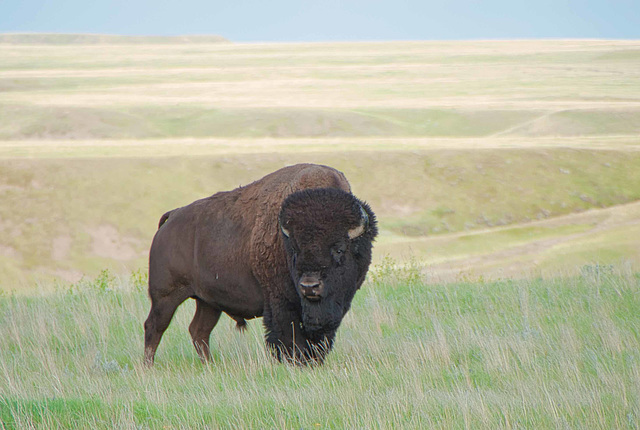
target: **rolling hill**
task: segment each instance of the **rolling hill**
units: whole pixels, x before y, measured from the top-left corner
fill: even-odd
[[[559,40],[545,41],[321,43],[311,44],[221,44],[217,38],[129,39],[107,36],[0,35],[0,264],[3,289],[19,289],[56,278],[67,283],[107,268],[118,273],[145,267],[146,253],[160,214],[204,196],[250,182],[279,167],[301,161],[329,164],[345,172],[358,196],[370,202],[380,219],[382,234],[374,252],[379,263],[388,257],[400,264],[417,264],[432,278],[464,276],[518,276],[526,272],[549,274],[576,270],[591,264],[637,264],[640,254],[636,240],[640,184],[640,44],[636,41]]]

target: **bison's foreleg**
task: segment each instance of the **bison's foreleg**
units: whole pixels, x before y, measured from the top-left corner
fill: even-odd
[[[220,310],[210,305],[198,298],[196,298],[196,311],[193,319],[189,327],[189,331],[191,335],[193,343],[203,363],[211,358],[209,345],[210,333],[217,323],[221,314]]]
[[[276,306],[265,305],[263,322],[266,330],[266,335],[265,339],[269,350],[275,358],[282,362],[289,362],[300,363],[305,361],[304,356],[304,351],[308,348],[307,341],[302,332],[299,313],[291,304],[284,304]]]
[[[307,348],[303,351],[304,357],[308,363],[314,363],[321,364],[332,348],[334,342],[336,331],[332,330],[323,335],[319,340],[307,340]]]

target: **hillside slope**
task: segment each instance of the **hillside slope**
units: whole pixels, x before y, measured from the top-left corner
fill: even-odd
[[[530,224],[593,209],[627,210],[640,196],[640,41],[569,41],[409,42],[282,44],[236,44],[138,39],[126,45],[109,38],[43,36],[42,44],[34,45],[0,40],[0,265],[4,275],[1,288],[12,288],[55,277],[71,281],[105,268],[125,272],[145,266],[146,253],[159,216],[167,210],[211,194],[243,185],[289,163],[306,162],[329,164],[345,172],[359,197],[369,201],[379,216],[382,233],[376,248],[376,259],[388,255],[401,262],[412,257],[441,273],[495,273],[495,262],[510,266],[502,273],[515,274],[512,268],[562,270],[596,262],[638,261],[640,253],[624,234],[624,227],[596,229],[580,223],[544,228]],[[563,256],[533,242],[574,238],[595,251]]]

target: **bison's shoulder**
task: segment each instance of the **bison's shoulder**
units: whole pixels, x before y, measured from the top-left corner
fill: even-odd
[[[336,188],[350,193],[350,186],[345,176],[339,171],[327,166],[311,164],[299,164],[283,168],[246,187],[243,193],[243,200],[251,203],[252,208],[255,212],[255,221],[251,234],[251,243],[250,247],[251,261],[255,276],[267,290],[275,285],[280,285],[289,279],[286,257],[278,225],[278,216],[283,202],[292,193],[311,188]]]

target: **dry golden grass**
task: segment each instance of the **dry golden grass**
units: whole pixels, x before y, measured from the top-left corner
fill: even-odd
[[[626,226],[598,229],[587,226],[537,227],[526,223],[594,208],[600,209],[634,201],[639,198],[640,96],[640,42],[588,40],[275,44],[181,43],[114,44],[0,44],[0,196],[3,200],[0,249],[4,288],[15,288],[54,276],[75,280],[84,273],[91,275],[106,267],[118,272],[145,266],[145,254],[160,213],[204,196],[250,182],[275,169],[296,162],[316,162],[333,165],[345,171],[359,196],[371,202],[379,215],[383,232],[376,251],[379,257],[388,254],[400,261],[410,254],[438,272],[513,273],[501,266],[560,270],[590,262],[638,261],[639,250],[618,232]]]

